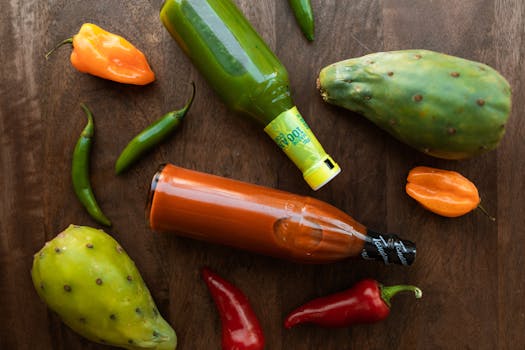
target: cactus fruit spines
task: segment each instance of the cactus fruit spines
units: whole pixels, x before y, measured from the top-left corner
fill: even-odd
[[[448,159],[461,159],[480,154],[495,148],[503,137],[511,106],[511,90],[508,82],[494,69],[484,64],[428,50],[401,50],[403,51],[379,52],[360,57],[337,62],[322,69],[319,76],[318,83],[323,98],[326,102],[343,107],[361,114],[401,141],[425,153],[436,157]]]
[[[84,337],[92,341],[133,350],[143,349],[172,350],[176,348],[177,339],[174,331],[159,313],[148,289],[134,263],[119,244],[112,237],[100,230],[88,227],[71,225],[47,244],[35,254],[31,273],[34,285],[39,295],[53,311],[57,313],[65,324]]]

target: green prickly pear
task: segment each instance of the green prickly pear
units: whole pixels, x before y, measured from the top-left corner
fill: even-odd
[[[483,153],[496,147],[503,136],[511,107],[511,90],[508,81],[492,68],[484,64],[428,50],[401,50],[403,51],[380,52],[335,63],[322,69],[319,75],[318,84],[323,98],[326,102],[343,107],[361,114],[401,141],[425,153],[436,157],[448,159],[462,159]]]
[[[39,295],[53,311],[57,313],[65,324],[78,333],[91,341],[120,347],[132,350],[143,349],[172,350],[176,348],[177,339],[174,331],[159,313],[148,289],[134,263],[118,243],[103,231],[88,227],[71,225],[35,254],[31,273],[33,283]]]

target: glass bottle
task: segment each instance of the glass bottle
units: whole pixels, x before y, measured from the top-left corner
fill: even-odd
[[[192,62],[229,108],[252,117],[265,127],[265,131],[298,167],[309,185],[316,191],[340,172],[340,167],[325,151],[299,112],[291,97],[288,75],[286,69],[231,0],[167,0],[162,7],[160,15],[162,22]]]
[[[158,232],[169,232],[192,238],[234,247],[245,250],[298,262],[313,263],[327,263],[355,257],[405,265],[410,265],[414,261],[416,253],[415,243],[400,239],[395,235],[378,233],[369,229],[338,209],[322,201],[313,198],[190,170],[168,164],[163,166],[155,175],[151,184],[147,213],[147,219],[152,230]]]

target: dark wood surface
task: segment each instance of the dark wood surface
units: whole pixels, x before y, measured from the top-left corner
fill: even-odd
[[[343,172],[320,191],[311,192],[298,171],[263,132],[260,126],[225,109],[157,19],[162,0],[142,1],[16,0],[2,2],[0,17],[1,44],[0,129],[0,349],[107,349],[73,334],[38,298],[29,275],[33,254],[70,223],[97,226],[80,205],[73,192],[69,173],[72,150],[85,121],[79,102],[90,105],[96,118],[96,142],[92,151],[92,183],[100,204],[115,224],[109,231],[122,245],[137,264],[159,308],[177,332],[180,349],[216,349],[220,348],[220,320],[199,273],[200,266],[208,265],[242,289],[248,295],[264,329],[269,349],[525,349],[524,281],[525,277],[523,246],[525,221],[524,94],[524,3],[520,0],[419,1],[415,0],[313,0],[317,26],[315,43],[309,44],[301,34],[286,1],[235,1],[288,69],[295,102],[324,146],[343,168]],[[338,207],[369,227],[399,234],[418,243],[418,256],[413,267],[385,266],[375,262],[350,261],[320,266],[300,265],[168,235],[153,234],[146,225],[143,212],[150,178],[162,162],[316,197]],[[513,87],[513,111],[505,136],[497,150],[475,158],[457,162],[430,158],[398,142],[359,115],[323,103],[314,85],[319,69],[333,62],[373,52],[421,47],[483,62],[501,71]],[[286,332],[281,323],[288,310],[312,298],[341,290],[368,276],[388,284],[409,283],[420,285],[425,294],[420,301],[407,294],[394,299],[391,316],[381,324],[333,330],[302,326]],[[158,80],[147,87],[129,87],[79,73],[69,65],[69,48],[63,48],[47,61],[42,56],[55,43],[77,32],[82,22],[93,22],[128,39],[146,53]],[[424,210],[403,192],[407,171],[417,164],[458,170],[477,184],[487,210],[498,217],[494,224],[477,211],[456,219],[445,219]],[[197,82],[196,101],[179,132],[120,178],[112,172],[116,156],[132,136],[164,112],[182,105],[189,95],[189,81]]]

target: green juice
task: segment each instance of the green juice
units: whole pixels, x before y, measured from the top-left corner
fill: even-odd
[[[314,190],[318,189],[328,182],[340,172],[340,168],[325,151],[296,108],[290,94],[288,74],[286,69],[231,0],[167,0],[163,5],[160,16],[163,24],[208,82],[229,108],[252,117],[265,127],[265,131],[280,147],[302,172],[305,179]]]

